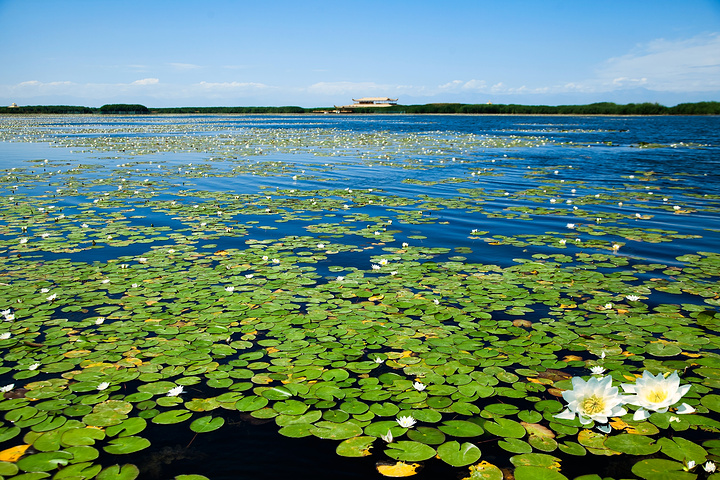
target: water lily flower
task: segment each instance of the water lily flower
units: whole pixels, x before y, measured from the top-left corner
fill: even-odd
[[[337,276],[336,281],[340,282],[344,280],[346,278],[343,276]]]
[[[15,315],[13,314],[11,309],[7,309],[0,312],[0,314],[2,314],[6,322],[7,321],[12,321],[15,319]]]
[[[106,382],[102,382],[95,388],[100,391],[107,389],[110,385],[110,383]]]
[[[245,278],[250,279],[254,277],[254,274],[247,274],[246,273]]]
[[[675,416],[671,416],[669,419],[669,423],[676,422],[681,422],[680,418]]]
[[[166,395],[171,397],[181,395],[184,391],[184,390],[183,386],[178,386],[171,388]]]
[[[380,265],[374,264],[372,264],[371,267],[374,270],[380,270]]]
[[[275,264],[280,264],[280,260],[276,258],[274,258],[273,260],[272,258],[272,263]]]
[[[40,364],[42,363],[34,363],[28,366],[28,370],[35,370],[42,365]]]
[[[404,428],[411,428],[416,424],[416,420],[411,416],[401,416],[396,419],[396,420],[399,425]]]
[[[578,377],[572,377],[573,388],[562,392],[562,396],[568,403],[566,410],[554,416],[562,419],[573,420],[576,415],[583,425],[589,424],[592,420],[603,424],[608,422],[608,417],[615,416],[621,416],[628,412],[622,407],[624,400],[623,396],[618,393],[618,388],[611,385],[612,377],[593,377],[586,381]]]
[[[425,390],[426,386],[426,385],[420,382],[416,381],[413,383],[413,387],[418,391],[422,391]]]
[[[46,300],[51,301],[55,300],[57,296],[57,294],[53,294],[51,295],[47,297],[46,296]]]
[[[406,242],[403,242],[402,245],[403,248],[405,248],[409,246],[410,245]]]
[[[716,471],[716,467],[715,463],[711,461],[707,461],[703,466],[703,469],[708,473],[712,473]]]
[[[685,471],[688,471],[694,469],[696,464],[695,461],[691,460],[689,460],[684,468]]]
[[[233,292],[234,290],[234,286],[227,286],[229,287],[225,287],[225,291],[229,292]]]
[[[94,323],[97,325],[101,325],[104,322],[105,318],[103,317],[98,317],[95,321]]]
[[[616,244],[612,244],[612,249],[615,253],[616,252],[620,249],[621,245],[614,243]]]
[[[604,305],[604,308],[607,309],[611,309],[613,308],[613,304],[612,303],[608,303]]]
[[[386,435],[381,435],[381,439],[385,441],[387,443],[392,443],[393,441],[393,436],[391,431],[389,429]]]
[[[379,264],[383,266],[388,264],[388,260],[386,259],[381,259],[379,262]]]
[[[14,384],[9,384],[2,387],[0,387],[0,393],[6,393],[10,391],[14,388]]]
[[[597,365],[590,368],[591,372],[595,375],[599,375],[605,372],[606,369],[603,366]]]
[[[639,300],[640,297],[635,295],[628,295],[627,294],[626,299],[630,301],[635,301]]]
[[[375,357],[374,362],[378,364],[380,364],[384,363],[384,360],[380,357]]]
[[[267,256],[262,256],[262,260],[265,261],[266,261],[270,258]]]
[[[22,237],[24,238],[20,238],[19,243],[22,244],[26,244],[28,242],[28,238]]]
[[[673,206],[673,209],[676,211],[680,210],[681,208],[682,207],[675,205],[677,206]]]
[[[564,239],[560,239],[559,242],[560,244],[564,245],[566,244],[566,240]]]
[[[323,249],[325,248],[325,244],[319,243],[321,244],[317,244],[317,248],[322,249]]]
[[[676,371],[666,377],[661,373],[653,376],[647,369],[641,377],[636,380],[635,384],[622,384],[622,387],[625,392],[633,394],[627,397],[626,403],[640,407],[634,414],[633,419],[636,421],[644,420],[650,416],[649,410],[661,413],[667,412],[668,408],[679,401],[681,397],[685,395],[690,388],[690,384],[680,386],[680,379]],[[685,410],[681,413],[693,413]]]
[[[565,226],[569,229],[575,229],[576,225],[573,223],[569,223]]]
[[[437,299],[433,299],[433,303],[436,305],[439,305],[440,303],[441,302]]]

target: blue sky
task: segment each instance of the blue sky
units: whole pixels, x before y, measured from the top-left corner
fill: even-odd
[[[280,105],[325,106],[346,104],[361,96],[391,96],[403,104],[442,102],[482,103],[581,104],[607,100],[622,103],[651,101],[667,105],[699,101],[720,101],[720,0],[468,1],[382,0],[355,1],[271,0],[259,1],[179,0],[0,0],[0,105],[66,104],[96,106],[108,103],[140,103],[150,106]]]

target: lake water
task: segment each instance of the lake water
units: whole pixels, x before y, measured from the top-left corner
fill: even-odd
[[[720,386],[720,117],[625,117],[333,115],[271,116],[189,115],[181,116],[5,116],[0,119],[0,304],[4,317],[0,385],[12,385],[1,402],[0,451],[23,443],[32,445],[15,467],[0,465],[0,475],[53,470],[66,463],[83,479],[115,464],[136,464],[143,480],[193,473],[213,479],[260,478],[381,478],[375,462],[399,459],[424,466],[414,478],[454,478],[468,476],[468,465],[483,461],[529,478],[547,469],[529,452],[558,457],[564,479],[592,473],[624,479],[668,438],[679,436],[705,448],[705,460],[719,456],[717,399]],[[604,366],[616,387],[640,374],[678,371],[692,387],[683,400],[696,409],[681,429],[658,413],[639,434],[649,445],[589,439],[577,422],[555,420],[572,375],[589,379],[591,366]],[[63,436],[68,429],[86,433],[86,426],[105,429],[101,438]],[[419,423],[408,430],[394,422],[399,415],[412,415]],[[378,436],[391,428],[396,438],[388,447]],[[667,446],[658,455],[682,466]],[[167,397],[168,389],[181,386],[184,393]],[[612,437],[629,433],[616,424]]]

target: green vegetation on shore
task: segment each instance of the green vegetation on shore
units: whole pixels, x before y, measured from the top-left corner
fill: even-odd
[[[355,109],[352,113],[363,114],[388,114],[392,113],[419,114],[493,114],[546,115],[720,115],[720,102],[683,103],[672,107],[668,107],[655,103],[633,103],[622,105],[609,102],[603,102],[584,105],[562,105],[558,106],[536,105],[438,103],[419,105],[400,105],[389,107]],[[148,108],[142,105],[126,104],[111,104],[96,108],[77,106],[34,106],[0,107],[0,114],[159,114],[292,114],[315,113],[323,111],[331,112],[335,108],[306,108],[295,106],[267,107],[184,107]]]

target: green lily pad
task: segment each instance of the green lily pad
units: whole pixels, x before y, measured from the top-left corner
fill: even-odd
[[[191,411],[184,409],[179,409],[177,410],[172,410],[160,413],[152,418],[152,422],[158,424],[170,424],[179,423],[187,420],[192,417],[193,413]]]
[[[115,454],[128,454],[140,451],[150,446],[150,441],[145,438],[136,436],[129,436],[125,437],[120,437],[109,441],[107,445],[102,448],[108,453]]]
[[[395,443],[391,443],[387,445],[385,452],[389,457],[406,462],[417,462],[429,459],[436,455],[436,450],[429,446],[418,442],[408,441],[400,441]]]
[[[362,457],[371,455],[370,449],[373,443],[376,439],[375,437],[367,436],[359,436],[350,438],[343,441],[337,446],[336,451],[338,455],[348,457]]]
[[[639,477],[646,480],[692,480],[696,478],[695,474],[684,471],[684,466],[682,463],[664,459],[645,459],[634,464],[632,468],[632,472]]]
[[[48,472],[57,469],[66,465],[71,461],[72,457],[71,453],[63,451],[57,451],[53,452],[42,452],[26,456],[17,461],[17,465],[20,470],[27,472]]]
[[[309,429],[310,433],[320,438],[329,439],[341,440],[360,435],[362,432],[362,428],[355,424],[350,422],[338,423],[327,421],[318,421]]]
[[[135,465],[127,464],[121,466],[116,464],[105,468],[97,475],[97,480],[135,480],[140,475],[140,471]]]
[[[195,419],[190,425],[191,430],[197,433],[204,433],[216,430],[224,425],[225,421],[222,417],[216,417],[206,416]]]
[[[441,444],[437,449],[437,454],[440,459],[455,467],[465,466],[475,462],[481,457],[481,450],[475,445],[468,442],[461,444],[455,440]]]

